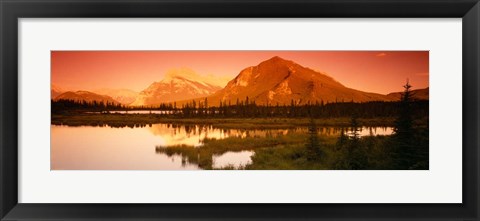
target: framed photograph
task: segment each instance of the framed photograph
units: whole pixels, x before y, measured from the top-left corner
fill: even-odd
[[[261,220],[265,219],[354,220],[374,219],[385,220],[479,220],[479,150],[478,134],[479,114],[479,3],[475,0],[455,1],[433,0],[397,1],[334,1],[330,0],[296,1],[285,0],[263,1],[101,1],[79,0],[49,1],[6,1],[1,1],[1,145],[0,220],[89,220],[96,219],[167,220],[178,219]]]

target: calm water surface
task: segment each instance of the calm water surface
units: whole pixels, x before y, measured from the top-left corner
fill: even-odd
[[[204,138],[224,139],[230,137],[255,137],[276,136],[291,133],[307,133],[307,128],[263,130],[237,130],[233,129],[227,130],[203,126],[176,126],[169,124],[154,124],[150,127],[120,128],[84,126],[76,127],[51,125],[51,170],[196,170],[201,169],[196,165],[185,162],[180,155],[167,156],[166,154],[156,152],[154,147],[159,146],[188,145],[194,148],[202,147]],[[246,150],[238,152],[227,152],[223,154],[212,156],[213,168],[221,168],[227,166],[241,167],[251,163],[251,158],[255,153],[251,151]],[[394,131],[390,127],[373,127],[371,128],[363,128],[358,132],[360,136],[379,135],[390,135]],[[338,136],[341,132],[340,128],[328,127],[319,127],[319,134],[330,136]]]
[[[129,110],[127,111],[123,110],[119,110],[117,111],[108,111],[108,113],[113,114],[172,114],[173,112],[174,111],[156,110]],[[85,113],[94,114],[102,114],[102,112],[87,112]]]

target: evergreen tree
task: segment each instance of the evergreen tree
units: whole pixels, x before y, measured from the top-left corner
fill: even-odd
[[[414,134],[412,114],[411,108],[412,98],[412,93],[410,89],[412,87],[407,79],[407,83],[403,86],[404,90],[402,93],[400,102],[399,107],[399,113],[397,118],[395,122],[394,133],[394,140],[393,161],[395,165],[398,169],[409,169],[416,161],[416,151],[414,145]]]
[[[321,160],[324,156],[324,153],[322,149],[321,150],[320,141],[318,135],[318,131],[315,122],[313,118],[311,118],[310,123],[308,129],[309,137],[306,145],[307,159],[313,161]]]
[[[351,119],[351,139],[355,142],[357,142],[359,138],[359,123],[358,123],[356,115],[353,115]]]
[[[360,139],[359,128],[360,126],[357,120],[357,118],[356,114],[354,114],[351,119],[351,125],[352,131],[350,139],[347,146],[347,154],[346,159],[347,157],[346,169],[352,169],[356,170],[368,168],[367,163],[368,163],[366,158],[365,147],[364,148]]]
[[[338,139],[336,144],[336,148],[337,150],[343,148],[348,142],[348,138],[345,134],[345,130],[342,126],[341,130],[340,135]]]

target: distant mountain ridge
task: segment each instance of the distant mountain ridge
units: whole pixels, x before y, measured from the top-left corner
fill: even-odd
[[[208,97],[209,103],[218,105],[221,102],[226,102],[235,103],[237,99],[243,101],[247,99],[254,101],[260,105],[290,104],[292,101],[296,104],[303,104],[319,102],[347,102],[352,101],[356,102],[379,101],[391,101],[392,99],[385,95],[360,91],[346,87],[331,77],[327,75],[302,66],[294,62],[276,56],[268,60],[262,62],[256,66],[249,67],[241,71],[234,79],[229,82],[225,88]]]
[[[429,100],[429,87],[422,89],[418,89],[412,90],[412,99],[417,100]],[[395,92],[385,95],[388,97],[394,100],[400,100],[402,93],[403,92]]]
[[[62,100],[70,100],[79,101],[94,102],[94,101],[114,104],[118,104],[120,103],[112,98],[112,97],[104,95],[100,95],[92,92],[86,91],[80,91],[72,92],[74,91],[69,91],[59,95],[54,99],[55,101]]]

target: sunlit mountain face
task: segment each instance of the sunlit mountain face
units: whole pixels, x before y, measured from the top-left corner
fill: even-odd
[[[223,102],[232,103],[239,101],[245,101],[248,96],[249,101],[261,105],[292,104],[290,103],[301,104],[326,102],[346,102],[389,101],[393,99],[385,95],[360,91],[346,87],[339,82],[324,73],[316,71],[302,66],[294,62],[276,56],[257,65],[246,68],[243,70],[221,90],[208,97],[209,103],[213,105]]]

